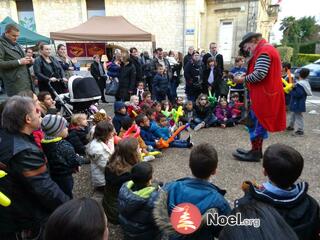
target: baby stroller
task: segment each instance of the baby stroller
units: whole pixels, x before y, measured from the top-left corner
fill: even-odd
[[[71,76],[68,82],[68,87],[69,93],[59,95],[52,87],[53,92],[56,97],[56,101],[59,106],[56,107],[60,109],[61,116],[69,117],[74,113],[84,113],[88,115],[88,117],[97,110],[93,107],[101,98],[101,93],[99,88],[96,82],[93,77]],[[50,82],[49,85],[51,87]]]

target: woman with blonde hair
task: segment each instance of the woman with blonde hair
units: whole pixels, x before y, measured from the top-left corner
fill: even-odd
[[[121,53],[121,66],[119,76],[119,86],[118,91],[116,95],[116,100],[119,101],[129,101],[131,96],[135,89],[136,85],[136,70],[134,64],[130,61],[130,57],[128,52],[126,51]]]

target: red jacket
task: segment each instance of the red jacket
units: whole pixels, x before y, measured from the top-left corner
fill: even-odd
[[[285,130],[286,126],[286,115],[285,102],[283,88],[281,78],[281,62],[279,54],[277,50],[270,44],[266,40],[262,39],[258,44],[248,65],[248,69],[247,74],[253,73],[256,61],[259,56],[263,54],[267,54],[271,60],[271,64],[269,70],[266,77],[260,82],[256,83],[249,83],[247,84],[249,91],[251,102],[251,106],[260,124],[268,131],[272,132],[276,132]]]

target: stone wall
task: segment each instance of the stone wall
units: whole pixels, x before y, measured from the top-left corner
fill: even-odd
[[[183,0],[164,0],[160,1],[144,0],[133,0],[129,1],[125,0],[105,0],[106,12],[106,16],[113,16],[122,15],[131,23],[142,29],[155,35],[156,41],[156,47],[161,47],[165,50],[183,51]],[[140,49],[150,51],[150,43],[136,42],[134,43],[127,43],[121,44],[128,48],[134,45],[135,46]]]
[[[33,0],[33,5],[36,24],[37,32],[45,36],[49,36],[51,32],[63,30],[69,28],[74,27],[86,21],[87,15],[85,10],[87,8],[82,6],[85,4],[85,0]]]
[[[17,11],[16,4],[14,0],[0,0],[0,21],[1,21],[8,16],[12,18],[13,20],[18,21]]]

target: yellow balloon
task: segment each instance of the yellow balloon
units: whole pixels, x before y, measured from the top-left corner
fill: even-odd
[[[5,207],[9,206],[11,204],[11,200],[5,195],[1,192],[0,193],[0,205],[4,206]],[[1,170],[0,171],[0,178],[2,178],[6,176],[8,174],[5,171]]]
[[[293,86],[293,84],[292,83],[288,83],[285,79],[282,78],[282,83],[286,86],[284,88],[284,92],[287,94],[292,90]]]

